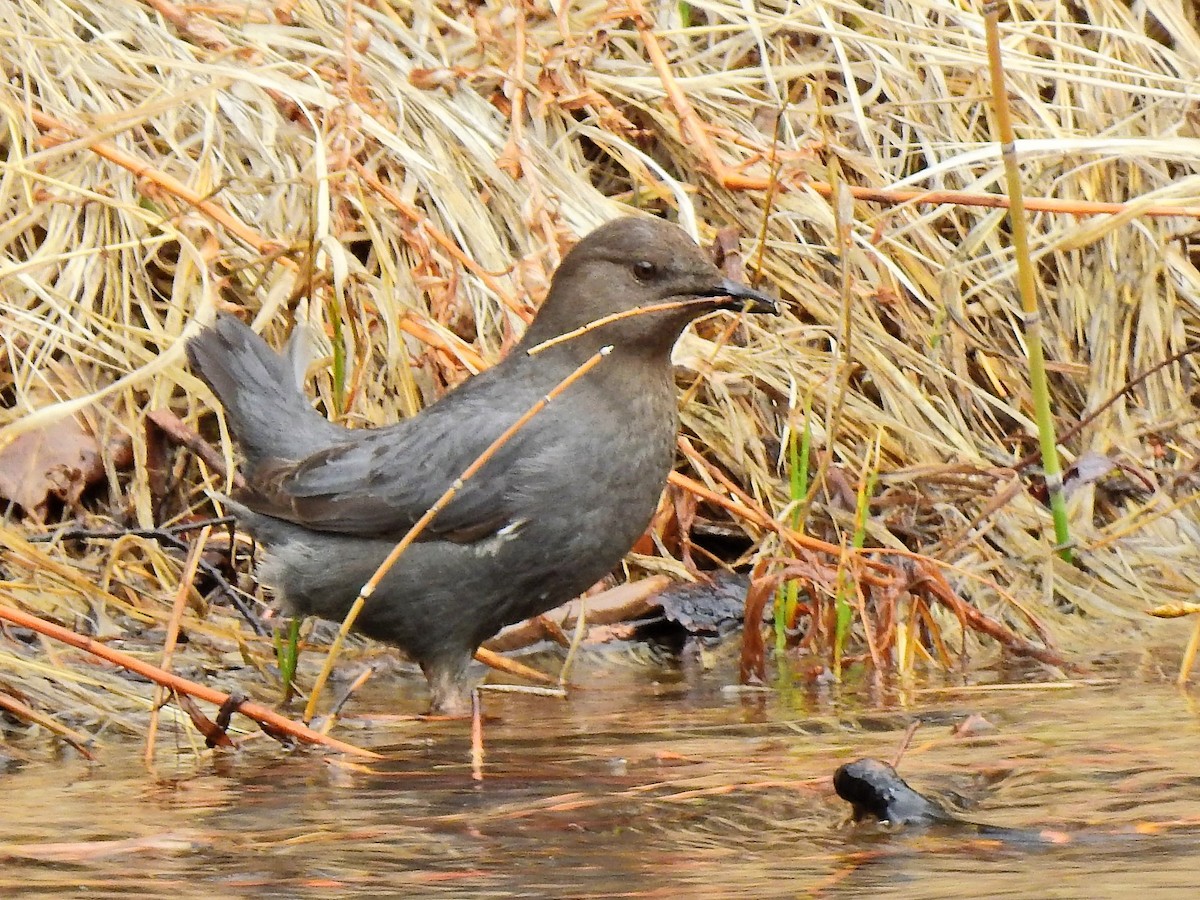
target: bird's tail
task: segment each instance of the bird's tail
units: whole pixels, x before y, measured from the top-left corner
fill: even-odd
[[[205,329],[189,340],[186,349],[192,368],[209,386],[222,404],[232,432],[252,467],[267,458],[298,460],[338,442],[345,432],[313,409],[297,385],[295,376],[289,363],[246,325],[232,316],[220,315],[212,327]]]

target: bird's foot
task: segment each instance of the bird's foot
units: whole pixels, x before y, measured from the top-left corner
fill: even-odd
[[[466,665],[449,668],[431,667],[424,668],[431,692],[430,710],[426,717],[433,720],[471,718],[473,711],[472,693],[473,687],[466,676]]]

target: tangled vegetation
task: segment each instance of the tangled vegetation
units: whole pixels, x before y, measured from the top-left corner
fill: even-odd
[[[197,550],[190,523],[213,514],[207,492],[228,487],[236,456],[206,389],[186,367],[182,342],[220,309],[239,312],[278,345],[303,322],[321,346],[309,380],[320,408],[344,424],[360,426],[407,417],[504,353],[531,317],[563,252],[585,231],[630,207],[668,216],[715,248],[725,267],[789,301],[781,320],[707,320],[676,349],[684,430],[677,469],[650,534],[629,559],[629,571],[685,578],[735,563],[754,567],[753,603],[779,605],[778,647],[812,651],[829,666],[871,657],[879,669],[992,658],[998,646],[1051,663],[1086,660],[1151,632],[1150,606],[1190,599],[1199,580],[1196,387],[1187,348],[1200,338],[1200,256],[1193,236],[1200,211],[1200,43],[1195,16],[1170,3],[1006,3],[1001,44],[1025,202],[1053,411],[1065,464],[1073,559],[1058,556],[1038,462],[1027,348],[981,13],[967,0],[559,3],[265,1],[189,6],[164,0],[14,0],[0,25],[0,211],[0,496],[0,606],[54,621],[144,659],[196,673],[247,666],[246,690],[272,701],[273,639],[248,627],[216,578],[236,587],[218,527]],[[11,624],[0,629],[0,695],[19,721],[40,721],[81,745],[105,729],[142,734],[155,700],[146,686]],[[746,674],[762,673],[762,647],[747,646]]]

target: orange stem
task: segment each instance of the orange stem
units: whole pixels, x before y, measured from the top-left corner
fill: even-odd
[[[229,701],[229,695],[186,679],[41,618],[12,607],[0,605],[0,618],[80,649],[120,667],[139,674],[175,691],[192,696],[219,706]],[[257,703],[243,701],[236,709],[244,715],[270,728],[290,735],[303,742],[325,746],[336,751],[372,759],[381,758],[379,754],[324,736]]]

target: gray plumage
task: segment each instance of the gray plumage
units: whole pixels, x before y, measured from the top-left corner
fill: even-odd
[[[341,620],[362,586],[401,537],[496,437],[602,346],[612,345],[611,355],[531,420],[470,480],[393,567],[359,616],[357,630],[400,647],[421,665],[430,683],[434,710],[459,713],[470,700],[465,670],[478,645],[508,624],[536,615],[574,597],[612,570],[647,526],[672,463],[677,417],[670,349],[690,320],[721,308],[776,312],[772,299],[725,278],[680,229],[659,220],[626,217],[593,231],[562,260],[542,310],[507,358],[408,420],[376,429],[348,430],[323,419],[296,388],[290,366],[243,323],[226,315],[188,342],[191,365],[222,403],[231,430],[245,454],[247,488],[230,505],[240,523],[266,548],[259,575],[289,612]],[[613,313],[683,299],[687,306],[612,322],[531,356],[529,348]]]

